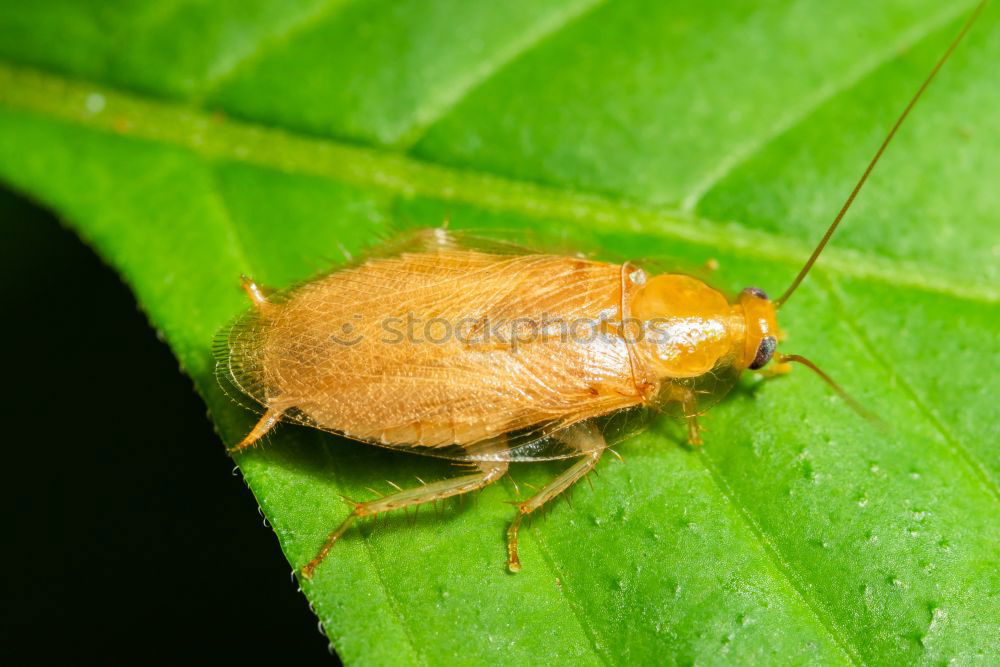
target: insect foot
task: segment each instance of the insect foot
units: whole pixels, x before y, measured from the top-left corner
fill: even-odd
[[[603,451],[603,439],[597,431],[588,431],[579,438],[584,442],[586,437],[593,438],[600,438],[601,447],[587,452],[575,463],[527,500],[516,504],[518,513],[508,529],[508,570],[513,573],[519,572],[522,568],[518,553],[518,532],[523,518],[541,507],[546,503],[559,495],[592,470],[600,459]]]
[[[329,534],[326,541],[321,549],[312,560],[302,567],[301,572],[306,579],[311,579],[316,568],[320,565],[336,542],[357,518],[363,515],[363,503],[356,503],[346,498],[343,499],[354,505],[354,509],[334,531]]]
[[[485,461],[476,463],[477,473],[444,480],[411,489],[404,489],[377,499],[361,503],[343,498],[353,506],[351,514],[329,535],[323,546],[314,558],[301,569],[303,576],[308,579],[312,578],[315,569],[320,565],[336,542],[357,518],[381,514],[385,512],[413,507],[455,496],[459,496],[482,488],[496,481],[506,474],[508,465],[505,461]]]

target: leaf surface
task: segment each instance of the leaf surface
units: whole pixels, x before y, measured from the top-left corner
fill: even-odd
[[[62,215],[124,277],[193,380],[226,443],[238,441],[254,419],[223,395],[213,380],[210,343],[215,330],[247,306],[237,284],[241,272],[276,287],[307,277],[396,229],[436,225],[448,215],[457,227],[519,229],[620,256],[664,258],[694,267],[714,258],[721,267],[711,280],[732,291],[753,283],[777,294],[793,276],[894,117],[953,35],[971,3],[887,2],[708,3],[575,0],[468,2],[456,0],[241,2],[67,2],[0,5],[0,178]],[[710,414],[704,449],[679,447],[677,428],[663,423],[623,444],[624,465],[605,460],[591,490],[585,485],[526,530],[520,575],[505,573],[503,535],[516,491],[507,481],[459,507],[353,530],[304,589],[339,654],[347,663],[554,663],[697,662],[888,663],[1000,659],[1000,416],[996,407],[1000,286],[1000,151],[994,64],[1000,60],[1000,9],[990,7],[900,134],[814,273],[781,313],[790,349],[808,355],[892,426],[886,433],[870,428],[805,371],[762,384],[751,378]],[[292,565],[304,564],[347,510],[337,496],[367,497],[366,488],[453,475],[450,466],[286,426],[238,462]],[[513,478],[537,485],[561,469],[558,464],[515,467]]]

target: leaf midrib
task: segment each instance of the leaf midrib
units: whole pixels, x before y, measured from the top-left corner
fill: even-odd
[[[238,162],[365,187],[373,187],[404,196],[421,196],[541,219],[560,219],[605,230],[640,232],[739,253],[745,256],[797,266],[808,256],[812,248],[790,237],[754,230],[734,222],[722,222],[679,211],[656,208],[597,193],[576,191],[464,168],[449,167],[397,154],[247,122],[173,102],[145,97],[0,61],[0,106],[74,124],[98,131],[182,148],[212,160]],[[991,304],[1000,303],[1000,286],[976,282],[913,262],[830,246],[822,257],[822,269],[834,275],[880,281],[889,285],[942,294],[958,299]],[[87,100],[101,99],[101,112],[87,112]]]

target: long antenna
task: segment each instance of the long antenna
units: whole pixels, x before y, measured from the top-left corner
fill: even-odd
[[[910,112],[941,68],[972,26],[987,4],[988,0],[980,0],[976,7],[959,32],[902,112],[890,130],[838,213],[810,257],[786,291],[774,302],[776,307],[780,308],[797,288],[811,269],[832,236],[887,147]]]
[[[788,355],[780,355],[778,359],[779,363],[795,362],[804,365],[815,373],[835,391],[853,410],[873,424],[884,430],[886,429],[885,423],[876,415],[868,410],[864,407],[841,387],[834,380],[811,361],[803,356],[794,354]]]

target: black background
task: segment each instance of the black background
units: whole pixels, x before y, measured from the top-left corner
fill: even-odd
[[[112,270],[51,215],[8,191],[0,190],[0,263],[3,442],[2,500],[4,509],[3,592],[5,647],[37,662],[71,658],[106,662],[174,662],[219,656],[233,662],[331,663],[326,644],[270,529],[264,526],[254,501],[214,433],[202,402],[164,343],[159,342],[131,294]]]

